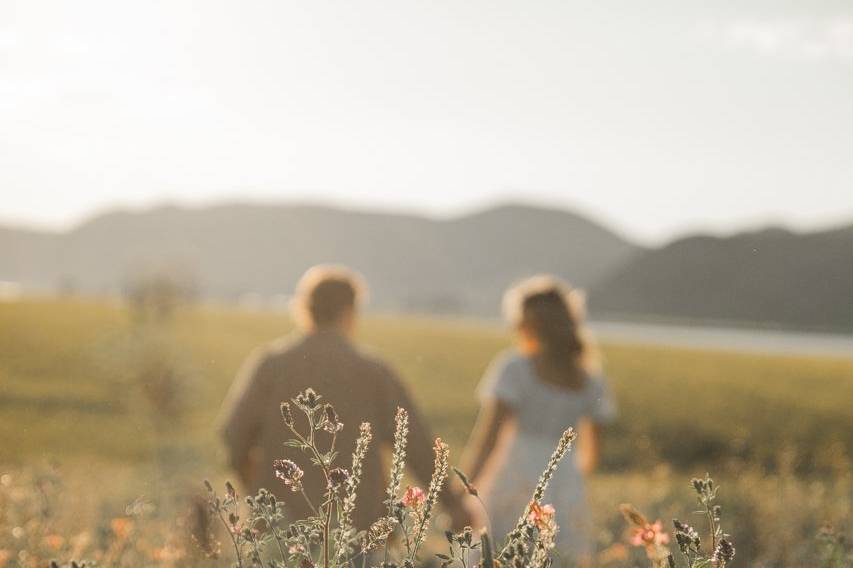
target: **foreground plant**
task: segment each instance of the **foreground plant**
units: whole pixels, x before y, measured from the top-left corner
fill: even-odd
[[[449,448],[439,437],[434,444],[434,469],[428,488],[408,487],[401,494],[408,434],[408,413],[400,407],[395,415],[395,432],[389,484],[386,491],[386,514],[373,522],[366,530],[357,531],[352,520],[362,473],[362,465],[372,439],[371,425],[363,422],[348,469],[337,465],[336,437],[343,427],[334,408],[312,389],[306,389],[290,401],[281,404],[282,420],[294,437],[284,444],[306,453],[319,474],[323,476],[326,488],[322,502],[314,504],[305,492],[302,481],[306,474],[293,460],[279,459],[272,464],[276,476],[295,498],[305,500],[313,513],[307,518],[284,523],[284,504],[268,491],[262,490],[255,496],[240,500],[232,484],[226,483],[224,496],[220,497],[207,481],[209,515],[221,524],[228,536],[226,550],[230,550],[236,566],[267,566],[277,568],[353,568],[376,564],[381,549],[381,568],[415,567],[433,521],[440,494],[445,487],[449,471]],[[445,567],[458,563],[464,568],[472,566],[475,551],[482,551],[481,567],[492,568],[499,565],[537,568],[547,566],[557,530],[553,507],[540,502],[559,462],[570,448],[576,436],[569,428],[563,435],[515,529],[508,536],[500,551],[494,551],[492,540],[485,531],[477,540],[470,526],[458,533],[447,532],[448,554],[439,554],[438,558]],[[208,556],[219,556],[222,546],[209,534],[202,549]],[[470,495],[480,498],[463,473],[454,469]],[[294,408],[305,416],[308,429],[300,430],[294,417]],[[392,546],[392,536],[399,532],[399,546]]]
[[[693,526],[677,519],[673,520],[675,541],[688,568],[724,568],[731,563],[735,555],[735,548],[728,535],[723,532],[720,522],[721,518],[721,507],[715,504],[718,489],[713,480],[707,475],[704,479],[694,478],[691,483],[701,507],[699,514],[705,517],[708,527],[708,547],[703,547],[701,535]],[[644,547],[653,568],[675,568],[677,564],[674,557],[665,546],[669,541],[669,535],[663,531],[662,524],[659,520],[651,523],[638,511],[630,505],[623,505],[619,508],[631,526],[631,544]]]
[[[322,397],[310,388],[281,405],[282,420],[294,437],[284,444],[306,453],[324,480],[326,489],[321,502],[315,505],[304,490],[302,479],[305,473],[295,462],[285,459],[276,460],[273,464],[276,477],[298,498],[304,499],[313,513],[309,518],[294,521],[283,527],[284,504],[271,493],[264,490],[245,500],[248,511],[244,520],[240,516],[237,496],[232,485],[226,484],[226,497],[221,500],[207,483],[210,513],[219,520],[228,533],[236,565],[310,568],[317,565],[324,568],[365,565],[369,556],[381,547],[385,547],[385,566],[397,566],[390,558],[389,537],[399,526],[406,544],[404,565],[413,565],[427,534],[439,496],[447,476],[449,449],[439,438],[435,443],[435,470],[427,493],[411,487],[402,500],[397,497],[404,470],[408,417],[404,408],[397,411],[395,441],[390,484],[387,491],[388,514],[374,521],[366,531],[356,531],[352,520],[362,473],[362,465],[372,439],[371,424],[362,423],[349,468],[337,466],[336,437],[343,427],[333,406],[322,402]],[[300,431],[293,416],[293,406],[307,419],[307,430]]]

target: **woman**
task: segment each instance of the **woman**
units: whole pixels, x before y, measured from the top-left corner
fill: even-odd
[[[517,349],[499,356],[491,365],[479,388],[481,410],[468,452],[468,471],[473,483],[482,491],[496,537],[500,539],[510,531],[528,503],[538,479],[563,431],[571,425],[579,432],[578,448],[567,455],[558,468],[543,502],[554,505],[560,530],[557,536],[556,551],[561,560],[583,563],[591,551],[588,514],[585,501],[584,476],[592,471],[597,461],[600,427],[614,419],[616,410],[603,377],[597,372],[593,350],[584,332],[581,295],[552,276],[536,276],[509,290],[504,297],[505,314],[516,333]]]

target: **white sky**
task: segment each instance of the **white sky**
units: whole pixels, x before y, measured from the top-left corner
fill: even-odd
[[[7,0],[0,3],[0,222],[64,228],[101,209],[175,201],[191,204],[227,199],[324,201],[446,215],[509,197],[574,207],[648,243],[692,230],[730,231],[756,223],[779,222],[803,229],[853,220],[853,10],[849,2],[775,0],[602,2],[476,0],[236,1]]]

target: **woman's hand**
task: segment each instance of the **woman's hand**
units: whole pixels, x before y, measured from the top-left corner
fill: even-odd
[[[480,412],[465,453],[465,472],[474,483],[481,479],[489,463],[494,460],[496,451],[500,449],[499,443],[515,425],[515,414],[511,407],[500,399],[495,399],[483,405]]]

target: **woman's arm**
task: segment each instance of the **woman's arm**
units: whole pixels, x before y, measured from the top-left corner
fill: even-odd
[[[487,468],[487,464],[495,458],[495,451],[500,441],[510,434],[515,427],[515,415],[511,407],[499,399],[493,399],[483,405],[480,412],[465,453],[464,470],[475,486],[478,482]]]
[[[600,440],[602,432],[602,426],[590,420],[586,419],[579,424],[579,434],[578,438],[579,446],[579,461],[578,465],[581,472],[585,475],[592,473],[596,468],[598,464],[600,453]]]

